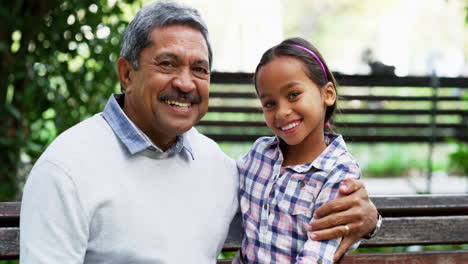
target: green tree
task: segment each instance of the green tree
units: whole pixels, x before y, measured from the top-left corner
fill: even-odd
[[[109,95],[118,89],[114,66],[118,55],[120,40],[128,22],[124,10],[134,7],[133,0],[118,1],[102,0],[0,0],[0,17],[3,21],[0,31],[0,127],[0,200],[17,200],[20,187],[28,170],[28,165],[33,163],[56,135],[74,124],[95,113],[101,111]]]

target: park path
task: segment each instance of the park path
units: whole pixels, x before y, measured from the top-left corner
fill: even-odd
[[[425,192],[427,183],[426,177],[421,177],[409,176],[407,177],[377,178],[368,178],[364,177],[363,180],[370,195],[407,194],[415,194]],[[438,194],[451,193],[449,194],[462,193],[467,193],[468,189],[468,181],[467,177],[448,176],[444,173],[434,173],[432,177],[431,193]]]

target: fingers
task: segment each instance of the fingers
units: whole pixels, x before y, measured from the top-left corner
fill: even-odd
[[[348,235],[353,234],[360,228],[356,227],[360,224],[351,223],[351,224],[344,225],[340,225],[330,228],[317,231],[315,231],[309,234],[310,239],[318,241],[323,240],[327,240],[334,239],[346,236],[350,236]],[[346,226],[348,226],[348,231],[346,227]]]
[[[350,194],[360,189],[365,188],[363,181],[357,179],[349,178],[344,180],[343,180],[340,185],[340,189],[339,190],[341,194],[346,194],[344,195]]]
[[[310,222],[307,230],[312,231],[318,231],[348,224],[352,232],[360,233],[360,237],[364,236],[373,230],[376,224],[378,212],[375,206],[368,198],[365,189],[359,189],[358,191],[347,196],[339,198],[328,203],[319,208],[314,214],[314,221]],[[358,228],[358,230],[353,230],[353,228]]]
[[[347,211],[343,211],[338,213],[332,214],[322,218],[313,221],[309,223],[308,228],[309,231],[316,231],[334,227],[351,223],[359,221],[360,217],[359,208],[352,208]]]
[[[320,218],[342,211],[347,210],[350,208],[359,204],[360,195],[356,195],[350,195],[336,198],[336,199],[329,202],[323,205],[317,209],[314,213],[314,217],[315,219]]]
[[[338,262],[343,256],[346,252],[351,246],[355,240],[355,238],[345,237],[344,237],[341,242],[334,255],[333,262]]]

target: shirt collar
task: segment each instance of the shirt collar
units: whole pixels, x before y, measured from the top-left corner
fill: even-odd
[[[193,154],[186,132],[177,137],[177,141],[165,152],[158,147],[130,120],[122,109],[124,104],[125,96],[124,94],[113,94],[109,98],[102,115],[119,139],[126,147],[132,155],[143,151],[147,149],[158,153],[159,158],[164,158],[173,154],[178,153],[185,149],[193,160],[194,158]]]
[[[319,170],[327,172],[331,171],[336,163],[336,161],[341,154],[347,151],[345,142],[343,139],[342,135],[331,133],[325,132],[325,142],[327,142],[327,147],[313,162],[304,164],[288,166],[288,168],[292,169],[298,173],[305,173],[311,170],[313,167]],[[279,144],[282,140],[277,138],[273,141],[277,146],[279,150]]]

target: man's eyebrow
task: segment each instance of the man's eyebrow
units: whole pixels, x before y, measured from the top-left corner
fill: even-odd
[[[170,59],[177,60],[178,58],[178,56],[176,54],[172,53],[165,52],[160,54],[155,57],[154,58],[155,62],[156,61],[164,59]]]
[[[207,60],[202,59],[200,60],[196,60],[194,63],[194,65],[201,65],[207,67],[209,66],[209,64]]]

